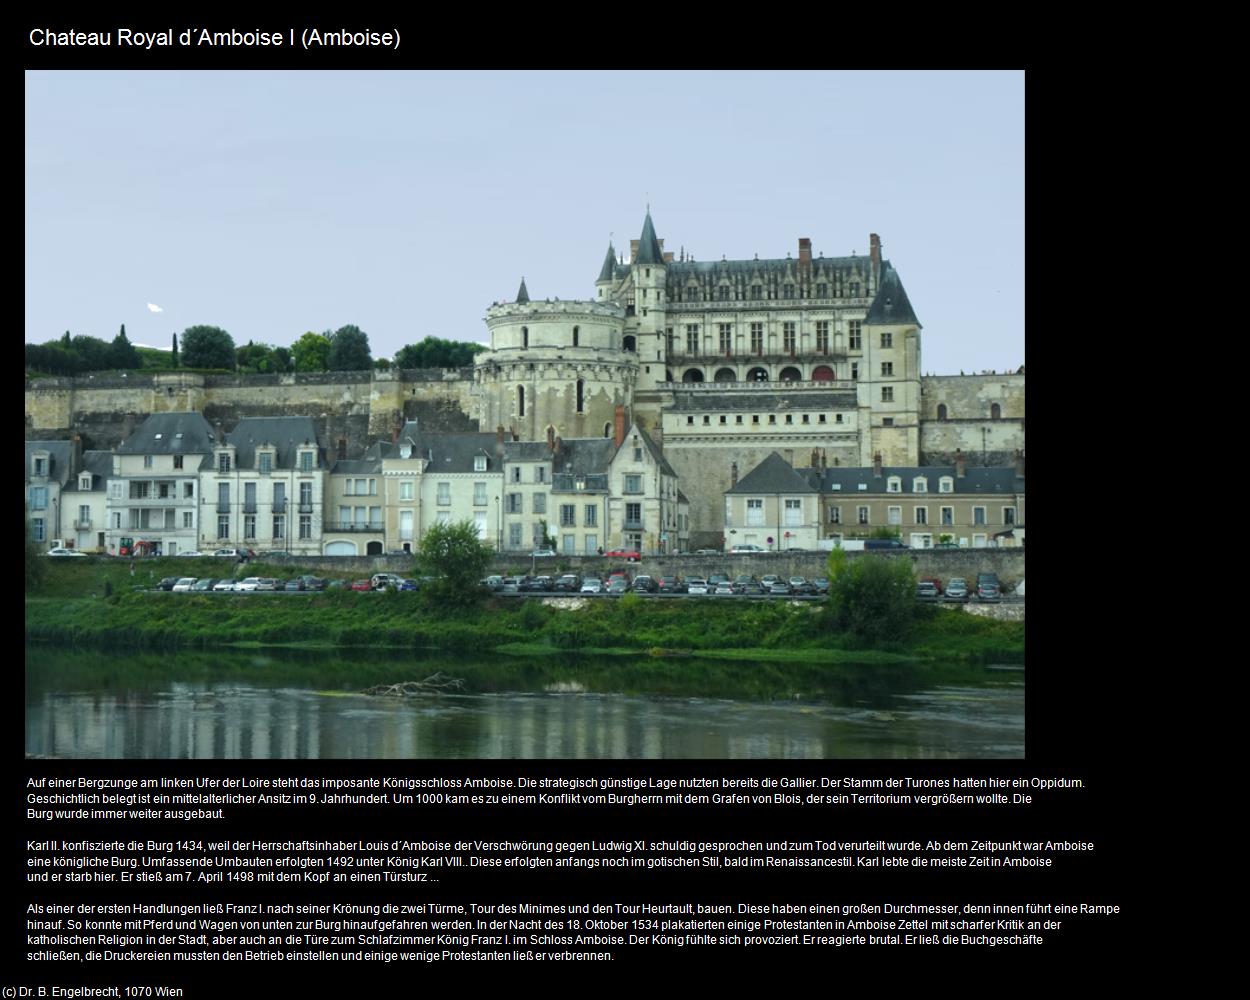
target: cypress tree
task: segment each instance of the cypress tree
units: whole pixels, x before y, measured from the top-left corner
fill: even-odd
[[[179,365],[177,333],[172,334],[172,367],[177,368]]]

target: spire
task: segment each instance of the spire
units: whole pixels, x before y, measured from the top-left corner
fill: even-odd
[[[604,262],[597,280],[601,282],[613,280],[616,262],[614,247],[610,241]]]
[[[876,296],[864,321],[866,325],[900,325],[904,324],[921,326],[912,308],[897,272],[888,262],[883,262],[883,270],[880,285]]]
[[[664,263],[663,256],[655,232],[648,205],[648,209],[638,247],[638,259],[632,263],[660,265]]]
[[[526,303],[530,301],[524,278],[523,276],[521,282],[515,302],[519,304]]]

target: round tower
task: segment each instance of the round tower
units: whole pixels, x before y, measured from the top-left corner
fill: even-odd
[[[631,263],[636,330],[631,331],[633,339],[626,342],[626,347],[634,347],[639,364],[638,389],[649,391],[665,380],[666,351],[665,330],[666,308],[666,261],[661,242],[657,238],[648,207],[641,235]]]
[[[516,302],[497,304],[488,310],[485,319],[490,335],[490,349],[475,357],[475,379],[481,396],[479,419],[481,427],[505,426],[521,440],[547,440],[547,427],[563,438],[611,436],[616,406],[623,405],[630,414],[638,368],[635,356],[623,349],[625,310],[616,304],[574,300],[530,301],[523,282]]]

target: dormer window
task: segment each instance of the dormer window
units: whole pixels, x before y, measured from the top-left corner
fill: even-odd
[[[939,481],[939,493],[953,493],[953,477],[941,477]]]
[[[314,468],[314,452],[310,450],[300,451],[300,471],[305,472],[311,472]]]
[[[33,456],[32,461],[32,474],[35,476],[46,476],[48,471],[48,459],[43,456]]]
[[[272,472],[273,462],[273,453],[269,451],[260,451],[258,458],[258,468],[260,473],[267,474]]]
[[[79,478],[79,488],[82,490],[90,490],[92,485],[92,478],[90,474],[85,474]]]
[[[474,458],[474,472],[482,472],[487,470],[487,457],[484,455],[476,455]]]
[[[927,479],[924,477],[916,477],[913,481],[913,493],[928,493]]]
[[[218,455],[218,469],[219,473],[227,473],[231,471],[231,455],[227,452],[220,452]]]
[[[896,476],[890,476],[887,481],[887,493],[901,493],[901,478]]]

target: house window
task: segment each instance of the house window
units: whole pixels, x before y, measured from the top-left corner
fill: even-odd
[[[280,540],[285,538],[286,523],[286,519],[285,515],[273,515],[273,534],[272,536],[274,540]]]
[[[259,455],[258,462],[259,472],[265,474],[271,473],[272,469],[272,453],[263,450]]]
[[[896,476],[890,476],[887,481],[887,493],[897,493],[901,492],[901,478]]]
[[[640,447],[635,447],[633,451],[634,453],[634,462],[643,462],[643,449]]]
[[[944,526],[953,526],[954,521],[953,516],[953,507],[949,506],[943,506],[940,508],[941,524]]]
[[[786,499],[784,502],[785,509],[784,518],[784,525],[788,527],[798,526],[802,524],[802,501],[799,499]]]
[[[1012,525],[1016,524],[1015,517],[1016,512],[1014,507],[1003,507],[1003,525]]]
[[[881,348],[892,348],[892,333],[886,332],[880,335],[880,344]]]
[[[941,477],[939,481],[939,493],[953,493],[953,479],[950,477]]]
[[[450,505],[451,501],[450,492],[450,482],[441,482],[437,484],[437,505],[444,506]]]
[[[175,470],[179,470],[183,469],[183,462],[184,456],[180,455],[173,455],[173,467]]]
[[[399,499],[409,501],[414,500],[414,491],[415,481],[400,481],[400,492]]]
[[[538,514],[545,514],[547,505],[546,502],[547,498],[546,494],[533,494],[533,513]]]
[[[343,496],[350,496],[354,495],[353,484],[353,480],[349,478],[344,480],[343,487]]]
[[[149,455],[145,455],[143,464],[145,468],[153,468],[153,456]]]
[[[881,401],[884,402],[894,402],[894,391],[892,386],[882,386]]]
[[[862,343],[861,320],[849,320],[848,346],[850,350],[857,351],[862,350]]]
[[[762,526],[764,523],[763,499],[748,499],[746,502],[746,526]]]
[[[311,513],[313,501],[313,484],[310,482],[302,482],[299,484],[300,492],[300,498],[299,502],[302,511],[306,513]]]
[[[730,324],[723,323],[718,325],[719,343],[720,352],[724,354],[729,354],[732,350],[732,329]]]
[[[842,522],[840,506],[831,506],[829,509],[829,523],[834,524],[841,524]]]
[[[793,353],[795,349],[796,335],[796,324],[793,322],[785,322],[783,325],[783,348],[786,352]]]
[[[982,526],[986,524],[986,508],[982,506],[975,506],[973,509],[973,525]]]
[[[272,509],[274,513],[284,513],[286,508],[285,487],[285,483],[275,483],[273,492]]]
[[[451,511],[438,511],[436,517],[437,523],[445,526],[451,523]]]
[[[817,283],[816,288],[816,298],[828,298],[828,285],[825,283]]]
[[[414,537],[413,522],[415,513],[411,510],[404,510],[399,512],[399,537],[401,541],[412,541]]]
[[[923,477],[916,477],[913,481],[913,493],[927,493],[927,479]]]
[[[48,508],[48,487],[31,487],[29,494],[29,503],[32,510],[44,510]]]
[[[560,523],[562,527],[571,527],[575,526],[575,514],[576,506],[572,504],[562,504],[560,507]]]
[[[891,525],[901,525],[901,507],[897,506],[889,506],[887,510],[888,517],[886,522]]]
[[[642,503],[625,503],[626,512],[625,519],[627,528],[641,528],[642,524]]]
[[[870,523],[868,506],[859,506],[857,509],[857,520],[860,525],[867,525]]]
[[[763,353],[763,324],[760,322],[754,322],[750,324],[751,352],[758,355]]]
[[[850,365],[850,380],[858,380],[858,374],[859,366],[858,362],[852,362]]]
[[[625,483],[624,492],[628,494],[635,494],[642,493],[642,475],[625,475]]]
[[[686,348],[687,354],[696,355],[700,352],[698,343],[699,329],[698,325],[693,324],[686,327]]]
[[[893,377],[893,362],[881,362],[881,377]]]
[[[473,501],[475,506],[483,506],[487,505],[486,486],[487,484],[483,482],[474,482],[474,499]]]
[[[43,476],[47,475],[47,459],[43,457],[34,457],[33,461],[34,469],[33,475],[38,476]]]
[[[586,555],[594,555],[597,551],[597,534],[588,534],[584,536],[585,546],[584,551]]]
[[[511,522],[509,525],[509,548],[518,548],[522,546],[522,535],[523,525],[519,522]]]
[[[478,472],[487,471],[487,457],[484,455],[476,455],[474,458],[474,471]]]
[[[914,523],[918,525],[927,525],[927,507],[916,507],[914,510]]]
[[[519,514],[523,513],[523,494],[519,493],[508,493],[506,499],[506,512],[510,514]]]
[[[244,536],[245,540],[254,540],[256,537],[256,516],[253,514],[244,515]]]
[[[522,469],[518,466],[513,466],[511,470],[511,482],[516,483],[522,483]]]
[[[584,508],[584,527],[593,527],[597,526],[597,505],[591,504],[587,504]]]
[[[218,471],[224,473],[230,472],[231,468],[231,458],[229,452],[221,452],[218,456]]]
[[[562,535],[562,552],[568,555],[572,555],[576,554],[576,535],[571,533],[566,533]]]
[[[193,528],[193,522],[194,514],[190,511],[183,511],[183,529],[189,529]]]
[[[535,471],[534,481],[537,483],[545,483],[545,466],[540,465],[535,467],[534,473]]]
[[[828,353],[829,331],[829,321],[816,321],[816,351],[823,353]]]
[[[355,479],[355,495],[359,495],[362,496],[367,495],[368,485],[366,479]]]
[[[314,453],[311,451],[302,451],[300,454],[300,471],[305,472],[311,472],[314,467]]]
[[[32,518],[31,523],[33,540],[37,542],[42,542],[46,541],[45,519],[41,518]]]

